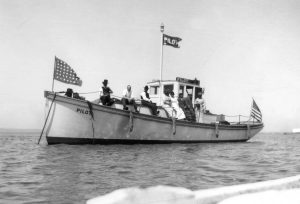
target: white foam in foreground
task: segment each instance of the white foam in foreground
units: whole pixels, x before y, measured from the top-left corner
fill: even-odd
[[[207,204],[218,203],[222,204],[251,203],[277,204],[278,203],[300,203],[300,175],[281,179],[233,186],[217,188],[205,190],[193,191],[179,187],[159,186],[142,189],[143,188],[129,188],[117,190],[111,193],[88,200],[86,204],[155,204]],[[285,202],[278,202],[283,200]],[[275,200],[275,196],[277,196]]]
[[[94,198],[87,201],[87,204],[141,204],[145,203],[160,204],[172,203],[173,204],[188,204],[192,203],[195,204],[195,196],[193,191],[183,188],[179,187],[159,186],[151,187],[143,189],[139,188],[129,188],[117,190],[110,193],[106,195]]]
[[[234,196],[226,199],[218,203],[221,204],[286,204],[300,204],[300,189],[290,189],[288,190],[272,190],[255,193],[243,194],[244,195]]]

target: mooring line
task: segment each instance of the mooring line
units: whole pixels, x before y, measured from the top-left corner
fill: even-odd
[[[93,137],[92,144],[96,143],[95,142],[95,138],[94,127],[93,121],[95,121],[94,116],[92,104],[90,101],[87,101],[88,106],[90,111],[91,118],[92,128]]]
[[[48,118],[50,114],[50,112],[52,108],[53,103],[56,97],[56,93],[54,93],[54,97],[53,98],[48,112],[44,125],[41,133],[39,138],[38,143],[39,144],[44,131],[46,125],[48,120]]]
[[[133,120],[133,114],[131,110],[130,109],[129,118],[129,132],[132,132],[133,130],[133,125],[134,127]]]

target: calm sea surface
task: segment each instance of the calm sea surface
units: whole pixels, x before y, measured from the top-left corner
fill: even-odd
[[[244,143],[195,144],[139,145],[112,145],[108,146],[94,145],[56,145],[48,146],[44,140],[41,145],[36,145],[40,133],[16,132],[0,133],[0,203],[84,203],[88,199],[107,193],[120,188],[136,186],[146,187],[160,184],[185,187],[193,190],[275,179],[300,174],[300,135],[266,134],[259,134],[248,142]]]

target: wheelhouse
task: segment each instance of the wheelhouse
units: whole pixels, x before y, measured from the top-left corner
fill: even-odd
[[[146,83],[149,87],[149,94],[152,101],[158,105],[162,105],[162,97],[165,92],[165,91],[169,90],[174,92],[175,97],[179,98],[190,97],[191,100],[194,106],[194,102],[199,92],[200,93],[204,94],[204,88],[200,88],[200,81],[195,78],[194,80],[177,77],[176,78],[175,80],[163,80],[160,84],[160,81],[156,80]],[[162,86],[162,92],[160,89]]]

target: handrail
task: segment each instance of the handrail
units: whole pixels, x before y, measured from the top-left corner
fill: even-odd
[[[233,116],[229,115],[225,115],[223,116],[230,117],[240,117],[249,118],[249,116],[239,115],[231,115]]]

